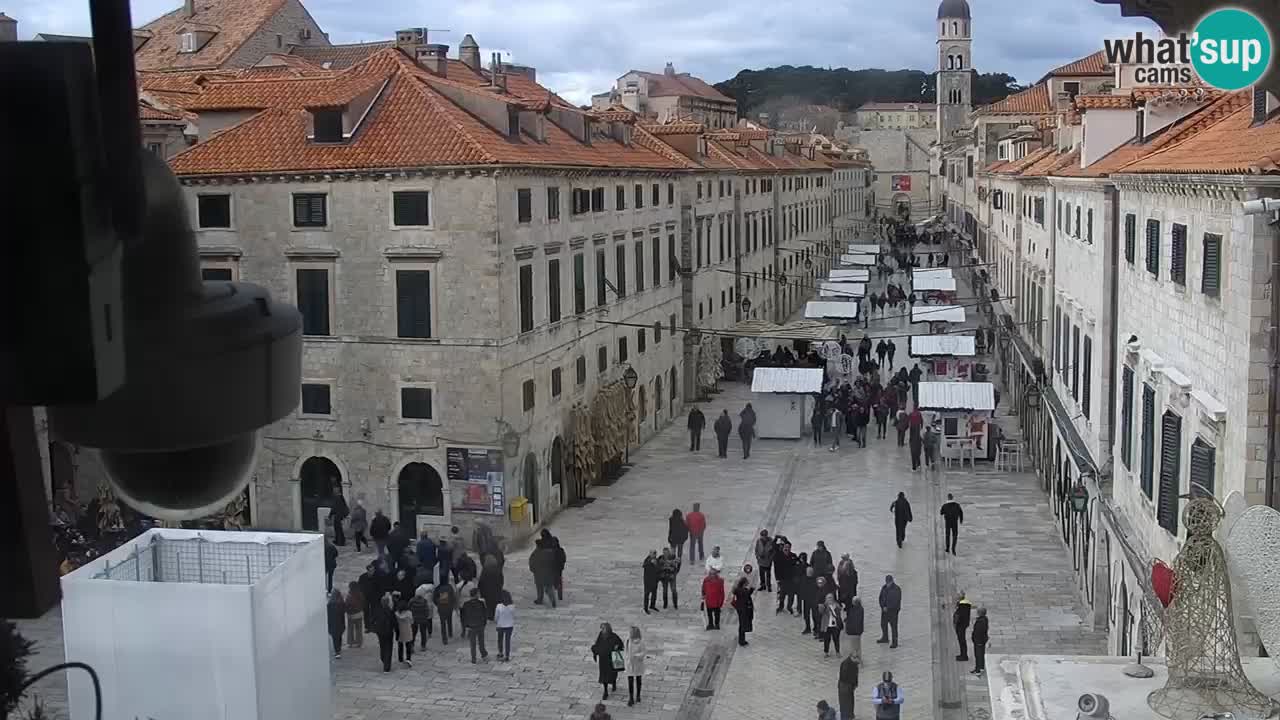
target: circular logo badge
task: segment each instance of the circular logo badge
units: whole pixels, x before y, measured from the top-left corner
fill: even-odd
[[[1230,91],[1242,89],[1256,83],[1268,70],[1272,57],[1272,46],[1270,34],[1264,24],[1250,12],[1233,8],[1227,8],[1208,13],[1196,27],[1192,42],[1192,64],[1201,78],[1215,88]]]

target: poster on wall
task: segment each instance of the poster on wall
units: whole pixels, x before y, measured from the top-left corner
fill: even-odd
[[[910,192],[912,183],[910,175],[891,175],[891,191],[896,192]]]
[[[448,447],[446,451],[447,471],[453,511],[499,515],[505,514],[504,457],[500,450],[484,448],[464,448]]]

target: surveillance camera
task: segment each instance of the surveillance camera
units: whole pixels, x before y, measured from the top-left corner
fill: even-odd
[[[1086,693],[1079,697],[1077,703],[1077,707],[1081,715],[1088,718],[1109,718],[1109,703],[1105,696],[1095,693]]]
[[[118,390],[93,405],[49,407],[50,431],[61,439],[98,450],[116,492],[124,501],[145,514],[169,520],[195,519],[216,512],[243,490],[252,472],[260,429],[292,412],[300,398],[301,317],[296,308],[275,302],[265,289],[247,283],[201,282],[196,244],[180,185],[161,159],[143,151],[143,172],[146,201],[142,241],[128,248],[122,263],[125,353],[125,382]]]
[[[1280,211],[1280,199],[1274,198],[1260,198],[1242,203],[1243,212],[1247,215],[1254,215]]]

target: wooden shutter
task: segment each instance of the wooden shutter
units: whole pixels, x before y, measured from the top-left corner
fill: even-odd
[[[1121,445],[1121,459],[1126,469],[1132,469],[1131,463],[1132,443],[1132,419],[1134,392],[1134,373],[1130,367],[1126,366],[1122,370]]]
[[[1222,235],[1206,233],[1203,239],[1202,272],[1202,293],[1214,297],[1218,297],[1220,293],[1221,277],[1221,255]]]
[[[403,338],[431,338],[430,272],[423,270],[401,270],[396,272],[398,335]]]
[[[533,269],[531,265],[524,265],[519,268],[518,274],[519,312],[520,332],[530,332],[534,326],[533,291]]]
[[[1190,480],[1204,487],[1208,495],[1212,497],[1215,492],[1216,466],[1216,449],[1197,436],[1191,447],[1190,462]],[[1193,484],[1191,491],[1192,496],[1199,496],[1204,493]]]
[[[1172,412],[1165,412],[1162,418],[1161,429],[1161,447],[1160,490],[1157,507],[1157,518],[1161,527],[1176,536],[1178,531],[1178,512],[1180,484],[1181,432],[1181,417]]]
[[[327,223],[326,202],[327,196],[323,194],[309,194],[294,194],[293,202],[294,225],[300,227],[324,227]]]
[[[1186,247],[1187,229],[1185,225],[1173,224],[1171,231],[1171,262],[1170,275],[1172,280],[1179,285],[1185,285],[1186,267]]]
[[[1150,499],[1153,494],[1154,446],[1155,402],[1154,391],[1152,387],[1143,383],[1141,443],[1141,486],[1145,495]]]
[[[1154,276],[1159,277],[1160,229],[1160,225],[1159,221],[1152,219],[1148,219],[1146,229],[1146,269]]]
[[[1135,262],[1136,248],[1136,216],[1132,214],[1127,214],[1125,220],[1125,227],[1124,250],[1125,260],[1132,265]]]
[[[1094,221],[1094,212],[1092,208],[1089,208],[1087,214],[1087,218],[1086,239],[1088,243],[1092,244],[1094,239],[1093,235]]]
[[[1079,400],[1080,360],[1080,329],[1078,325],[1071,328],[1071,393],[1073,398]]]
[[[1083,338],[1083,353],[1081,369],[1081,375],[1083,379],[1083,383],[1080,400],[1081,406],[1081,410],[1086,420],[1091,419],[1091,366],[1092,340],[1087,334]]]
[[[548,260],[547,268],[548,272],[548,322],[558,322],[561,316],[561,278],[560,263],[558,259]]]

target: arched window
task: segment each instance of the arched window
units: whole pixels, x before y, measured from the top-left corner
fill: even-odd
[[[952,35],[959,35],[959,24],[960,23],[953,21],[952,26]]]
[[[944,20],[941,24],[941,35],[945,37],[947,34],[946,22]]]
[[[963,55],[956,55],[956,69],[963,69],[964,65],[964,60]]]
[[[947,54],[947,69],[949,70],[954,69],[954,62],[955,60],[954,55]]]

